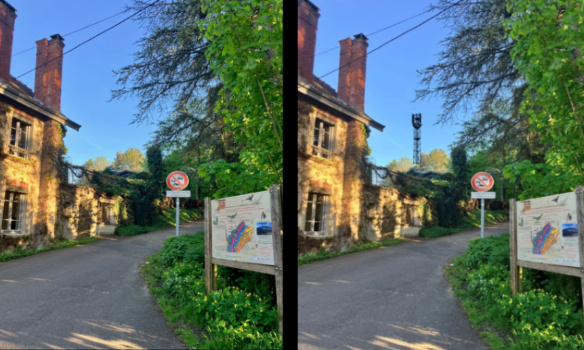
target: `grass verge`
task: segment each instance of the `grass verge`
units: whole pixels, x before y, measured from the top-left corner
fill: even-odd
[[[172,208],[169,208],[164,210],[161,214],[154,218],[152,226],[124,225],[125,226],[120,225],[116,227],[115,234],[122,236],[133,236],[155,231],[169,227],[176,226],[176,209]],[[199,209],[191,208],[193,209],[180,209],[179,218],[181,224],[195,221],[201,219],[202,215]]]
[[[536,270],[523,269],[523,292],[511,297],[510,292],[509,261],[509,234],[498,237],[488,237],[471,241],[467,252],[453,260],[446,273],[470,320],[481,336],[493,349],[584,349],[583,333],[584,329],[579,278]]]
[[[431,238],[435,238],[450,235],[464,231],[481,227],[481,209],[470,211],[467,216],[463,217],[459,226],[454,228],[447,228],[439,226],[427,227],[423,227],[418,234],[422,237]],[[495,211],[485,210],[485,226],[508,220],[508,212],[504,210],[493,210]]]
[[[13,251],[4,251],[0,253],[0,262],[3,262],[16,259],[25,257],[49,251],[66,248],[90,243],[95,242],[101,239],[98,237],[91,237],[78,240],[67,240],[54,243],[48,246],[41,249],[35,250],[25,249],[18,245]]]
[[[147,261],[142,267],[142,273],[166,318],[168,323],[179,337],[190,349],[282,349],[282,338],[278,331],[278,318],[275,303],[275,289],[273,276],[254,272],[218,266],[218,290],[205,294],[204,263],[204,234],[200,232],[194,235],[167,238],[161,251],[149,257]]]
[[[393,246],[404,241],[401,239],[393,239],[380,242],[368,242],[360,244],[349,249],[341,252],[337,251],[326,251],[323,247],[315,253],[309,253],[303,254],[298,256],[298,266],[300,266],[314,262],[318,261],[332,258],[352,253],[384,247]]]

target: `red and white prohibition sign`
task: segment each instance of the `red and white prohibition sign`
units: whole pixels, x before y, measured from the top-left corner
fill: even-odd
[[[179,191],[187,187],[189,183],[189,181],[188,177],[185,173],[178,171],[173,171],[167,176],[166,183],[171,190]]]
[[[493,187],[494,183],[494,181],[493,177],[489,174],[485,172],[479,172],[472,176],[471,183],[473,189],[479,192],[484,192],[489,190]]]

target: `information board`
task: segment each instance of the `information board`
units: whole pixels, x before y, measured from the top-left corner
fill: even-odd
[[[212,257],[220,259],[250,263],[274,265],[274,254],[269,190],[244,195],[219,199],[211,201],[211,241]]]
[[[517,260],[540,263],[576,267],[580,267],[579,242],[578,233],[576,196],[574,192],[554,195],[517,202]]]

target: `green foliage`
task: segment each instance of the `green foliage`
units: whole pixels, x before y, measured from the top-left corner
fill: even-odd
[[[534,286],[545,285],[547,278],[555,274],[540,272],[534,274],[527,270],[523,277],[524,292],[510,297],[509,264],[509,234],[498,237],[488,237],[484,239],[476,239],[471,242],[466,253],[453,260],[452,266],[447,273],[474,324],[482,329],[497,328],[497,333],[489,332],[487,338],[494,349],[580,349],[584,344],[584,340],[581,334],[584,328],[580,298],[575,294],[561,296],[552,290],[539,288]],[[566,285],[558,285],[557,290],[565,290]],[[501,332],[507,333],[508,337],[500,338]]]
[[[127,170],[131,171],[138,172],[142,171],[144,167],[144,163],[145,159],[142,153],[139,149],[135,148],[130,148],[124,152],[120,151],[116,153],[116,157],[113,162],[112,165],[113,170],[118,171],[122,171]]]
[[[273,280],[273,276],[246,271],[218,267],[218,282],[220,289],[209,294],[205,294],[204,265],[204,237],[201,231],[193,236],[171,237],[165,241],[162,250],[148,259],[148,264],[143,267],[143,271],[165,314],[172,325],[186,324],[191,328],[197,328],[196,334],[183,328],[178,335],[191,347],[213,349],[282,349],[282,338],[278,331],[278,319],[272,294],[265,291],[262,286],[269,280]],[[159,284],[163,287],[153,287]]]
[[[471,210],[464,217],[460,218],[458,226],[448,228],[440,226],[426,226],[421,229],[419,233],[421,237],[433,238],[451,235],[466,230],[480,228],[480,210]],[[485,216],[484,221],[486,226],[496,223],[508,220],[508,214],[506,211],[498,210],[485,210]]]
[[[104,157],[102,156],[96,157],[98,158],[88,160],[87,162],[83,164],[83,167],[91,171],[101,171],[106,169],[110,164],[108,160]]]
[[[118,225],[115,230],[115,235],[126,236],[134,236],[154,231],[172,226],[176,226],[176,208],[169,208],[164,210],[158,215],[152,218],[150,225],[144,226],[134,225],[136,224]],[[201,220],[202,216],[198,209],[194,208],[192,209],[180,209],[179,214],[179,218],[180,224]]]
[[[282,99],[283,83],[282,78],[283,56],[283,27],[282,22],[283,2],[277,0],[263,1],[257,0],[235,1],[202,0],[202,9],[208,15],[198,23],[204,31],[204,38],[210,41],[205,53],[210,66],[220,79],[223,86],[219,91],[219,98],[215,106],[215,113],[221,115],[226,126],[233,134],[236,142],[242,145],[237,163],[224,160],[215,160],[201,166],[202,176],[214,175],[220,194],[233,195],[267,189],[270,184],[282,182],[282,163],[283,108]]]
[[[396,160],[391,161],[387,166],[388,169],[395,172],[406,172],[412,168],[413,164],[409,157],[403,157],[402,159]]]
[[[379,242],[367,242],[359,244],[344,251],[328,251],[321,247],[317,252],[313,253],[309,253],[298,255],[298,266],[303,265],[322,260],[333,258],[344,255],[357,252],[380,248],[381,247],[386,247],[398,244],[404,241],[400,239],[392,239]]]
[[[517,194],[520,200],[545,196],[559,193],[572,192],[577,185],[581,184],[581,178],[579,174],[574,172],[566,172],[559,168],[548,163],[544,164],[540,163],[534,164],[527,159],[519,163],[506,166],[503,174],[510,184],[515,184],[524,190]]]
[[[7,250],[0,252],[0,262],[3,262],[37,254],[44,252],[49,251],[81,245],[92,243],[100,240],[100,237],[91,237],[78,240],[66,240],[54,243],[48,246],[41,249],[35,250],[24,249],[20,246],[18,246],[12,251]]]
[[[440,149],[434,149],[428,153],[422,151],[421,158],[421,171],[432,171],[441,173],[445,173],[448,169],[450,165],[450,159],[444,150]]]
[[[469,190],[464,190],[469,187],[470,181],[470,171],[468,162],[467,155],[465,148],[461,146],[457,146],[452,149],[451,154],[451,165],[455,178],[454,182],[456,187],[458,187],[460,194],[460,198],[464,198]]]
[[[505,22],[509,35],[516,42],[511,52],[515,65],[529,86],[525,93],[521,111],[528,116],[530,125],[540,136],[543,143],[549,147],[542,163],[521,163],[516,167],[510,164],[506,172],[511,180],[519,176],[523,188],[530,193],[562,188],[561,193],[584,182],[584,154],[580,151],[584,145],[583,108],[581,97],[584,93],[584,86],[581,82],[584,77],[584,59],[580,51],[584,44],[584,38],[581,34],[581,27],[584,17],[582,3],[565,0],[549,1],[514,0],[509,2],[508,8],[514,15]]]

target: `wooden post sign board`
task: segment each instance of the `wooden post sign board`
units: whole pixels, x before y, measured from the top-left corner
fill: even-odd
[[[280,332],[282,328],[282,261],[280,187],[272,184],[269,191],[250,193],[243,195],[213,200],[205,198],[205,260],[207,293],[216,288],[216,265],[220,265],[274,275],[276,279],[277,302],[280,316]]]
[[[584,218],[583,214],[584,206],[583,190],[581,186],[573,192],[558,194],[550,196],[520,201],[510,200],[510,226],[511,238],[510,247],[511,283],[512,295],[521,291],[521,267],[525,267],[535,269],[580,277],[584,288],[583,244],[584,240]]]

